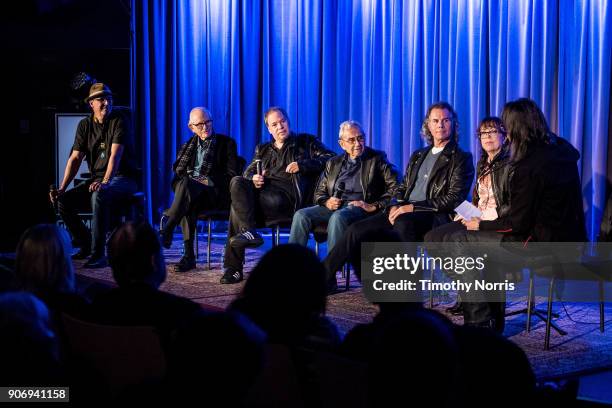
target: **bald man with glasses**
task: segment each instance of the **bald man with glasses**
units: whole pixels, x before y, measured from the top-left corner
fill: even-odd
[[[195,268],[194,237],[198,212],[205,209],[220,209],[229,207],[229,181],[239,173],[236,143],[232,138],[215,133],[211,114],[209,110],[203,107],[195,107],[190,111],[188,127],[193,133],[192,137],[181,147],[173,167],[175,175],[173,182],[174,197],[172,205],[165,213],[168,217],[165,225],[160,226],[160,237],[164,248],[171,248],[174,228],[180,223],[183,230],[184,250],[184,255],[174,267],[175,272],[185,272]]]

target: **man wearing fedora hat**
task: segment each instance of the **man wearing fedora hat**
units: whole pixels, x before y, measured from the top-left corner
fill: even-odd
[[[84,100],[92,108],[92,114],[79,122],[72,150],[67,162],[62,181],[58,189],[50,193],[51,202],[57,202],[60,215],[80,248],[73,258],[82,259],[89,257],[85,267],[103,267],[107,265],[104,249],[106,238],[112,215],[138,188],[135,180],[136,170],[133,158],[133,151],[129,137],[128,127],[122,115],[112,109],[112,92],[104,83],[96,83],[91,86],[88,97]],[[91,178],[67,191],[66,190],[76,175],[83,159],[87,160]],[[91,233],[87,229],[77,213],[92,211]]]

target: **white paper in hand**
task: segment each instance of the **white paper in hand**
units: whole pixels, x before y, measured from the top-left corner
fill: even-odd
[[[460,215],[463,219],[467,220],[471,220],[473,218],[479,218],[482,216],[482,212],[475,206],[469,202],[464,200],[456,209],[455,207],[455,212]]]

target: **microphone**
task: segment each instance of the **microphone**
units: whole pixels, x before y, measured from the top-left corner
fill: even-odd
[[[262,163],[261,159],[257,159],[255,160],[256,166],[256,174],[258,175],[262,175]]]
[[[341,181],[343,182],[338,183],[335,193],[333,195],[334,199],[335,198],[341,199],[343,194],[345,191],[345,182]]]
[[[57,199],[58,195],[58,191],[56,186],[55,184],[51,184],[49,187],[49,191],[53,198],[54,198],[52,202],[55,213],[57,214],[58,210],[58,203]]]

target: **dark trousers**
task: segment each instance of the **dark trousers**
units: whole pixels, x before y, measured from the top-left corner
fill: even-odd
[[[291,217],[295,210],[295,199],[284,190],[273,183],[267,182],[262,188],[256,189],[252,180],[239,176],[235,176],[230,183],[231,205],[228,232],[228,239],[242,231],[256,228],[258,224],[265,220],[283,217]],[[226,244],[224,260],[224,267],[242,271],[244,259],[244,249],[233,248]]]
[[[417,242],[422,241],[425,233],[431,229],[434,222],[434,212],[420,212],[406,213],[397,217],[393,225],[388,221],[388,212],[383,212],[352,224],[343,236],[328,254],[324,261],[328,276],[328,284],[333,284],[336,280],[335,275],[345,262],[350,261],[354,268],[357,276],[361,275],[361,242]]]
[[[81,248],[91,247],[92,254],[103,255],[106,241],[106,235],[112,224],[118,222],[121,211],[126,205],[129,199],[137,191],[137,185],[135,181],[129,178],[121,176],[116,176],[109,183],[106,189],[90,193],[89,188],[92,181],[82,183],[67,191],[58,198],[58,207],[60,215],[75,241],[77,246]],[[78,215],[79,213],[92,211],[91,233]]]
[[[452,238],[453,233],[459,233],[463,231],[467,231],[466,227],[459,221],[454,221],[449,223],[439,226],[431,230],[425,234],[424,239],[425,242],[449,242]]]
[[[215,189],[212,187],[204,185],[188,177],[181,177],[174,185],[174,198],[171,206],[166,212],[168,219],[163,228],[163,234],[172,234],[176,226],[180,223],[185,244],[185,255],[194,257],[194,236],[196,232],[197,216],[199,211],[206,209],[212,209],[216,208],[217,196]]]
[[[484,297],[462,292],[458,293],[462,300],[465,325],[477,325],[486,323],[494,319],[497,331],[503,332],[505,317],[505,304],[506,296],[505,291],[490,292]],[[425,235],[425,242],[437,242],[456,243],[455,249],[450,249],[455,257],[465,255],[461,248],[462,243],[468,243],[472,249],[477,243],[501,243],[503,234],[492,231],[469,231],[458,221],[436,228]],[[503,275],[502,266],[494,261],[502,258],[503,249],[500,248],[498,256],[489,250],[485,270],[481,273],[465,273],[459,278],[464,282],[474,283],[476,279],[495,282],[500,282]]]

